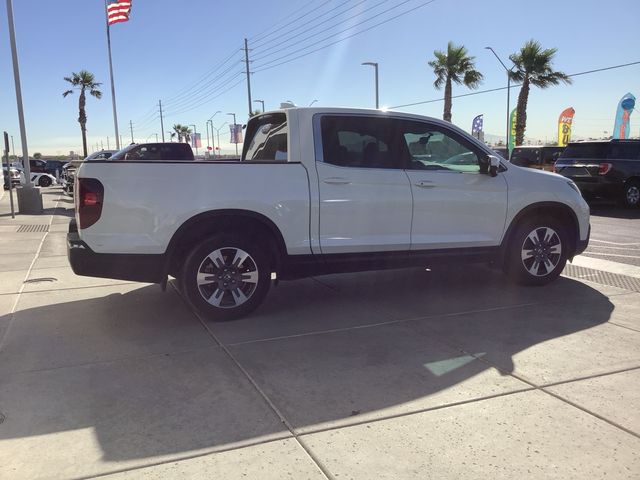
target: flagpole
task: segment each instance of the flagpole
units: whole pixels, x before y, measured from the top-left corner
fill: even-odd
[[[112,102],[114,125],[115,129],[116,147],[117,150],[120,150],[120,146],[116,104],[115,90],[113,70],[112,63],[111,44],[110,35],[110,29],[108,21],[108,0],[105,0],[105,14],[106,28],[108,49],[109,65],[110,76],[111,86]]]

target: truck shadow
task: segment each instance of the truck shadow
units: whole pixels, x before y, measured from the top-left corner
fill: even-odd
[[[452,273],[422,271],[386,272],[334,276],[284,283],[272,292],[265,305],[250,318],[224,324],[203,323],[225,346],[296,429],[303,430],[356,422],[382,415],[440,406],[529,387],[507,375],[514,370],[514,356],[542,343],[583,332],[608,321],[614,308],[606,296],[588,285],[564,277],[546,288],[524,289],[507,285],[501,277],[478,270],[459,270]],[[0,425],[0,438],[15,461],[40,462],[29,448],[38,436],[68,431],[64,444],[74,444],[83,429],[91,428],[102,462],[155,458],[169,459],[227,449],[291,435],[263,398],[175,293],[162,294],[156,286],[145,286],[125,293],[45,305],[17,311],[0,357],[0,411],[6,418]],[[55,453],[60,468],[84,458],[85,446]],[[0,339],[11,317],[0,317]],[[42,471],[52,467],[42,458]]]

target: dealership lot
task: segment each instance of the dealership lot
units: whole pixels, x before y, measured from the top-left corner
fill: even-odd
[[[5,478],[212,478],[499,478],[640,478],[640,214],[602,206],[594,209],[592,244],[560,280],[544,288],[517,287],[483,266],[334,275],[279,284],[252,317],[229,323],[211,323],[194,315],[171,285],[165,294],[155,285],[74,276],[67,264],[65,234],[73,203],[56,188],[44,189],[45,215],[10,219],[6,193],[0,200],[0,475]]]

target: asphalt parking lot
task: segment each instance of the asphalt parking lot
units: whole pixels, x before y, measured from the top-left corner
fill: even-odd
[[[74,276],[65,257],[65,233],[73,203],[56,188],[43,189],[44,215],[9,218],[7,195],[0,199],[0,479],[152,478],[363,479],[592,478],[627,479],[640,477],[640,214],[594,208],[591,246],[558,281],[542,289],[511,286],[500,273],[478,266],[441,270],[417,269],[327,276],[279,284],[252,317],[229,323],[210,323],[192,313],[172,286],[163,294],[159,286]]]

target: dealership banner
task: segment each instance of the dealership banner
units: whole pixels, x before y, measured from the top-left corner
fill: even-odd
[[[570,107],[561,112],[559,117],[558,124],[558,146],[564,147],[570,142],[572,130],[572,124],[573,118],[575,114],[575,110],[571,107]]]
[[[191,139],[191,146],[195,148],[202,148],[201,135],[200,133],[193,133],[190,135]]]
[[[511,113],[509,122],[510,126],[508,142],[508,151],[510,152],[514,150],[515,144],[516,130],[517,112],[517,108],[514,108]]]
[[[616,115],[613,133],[613,139],[628,139],[630,135],[630,116],[635,106],[635,95],[628,93],[623,96],[618,105]]]
[[[473,119],[472,124],[472,136],[482,141],[483,141],[484,137],[483,124],[483,114],[480,114]]]
[[[230,143],[235,144],[239,144],[243,142],[242,133],[242,125],[240,124],[233,124],[231,125],[230,126],[230,132],[231,136]]]

